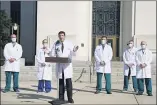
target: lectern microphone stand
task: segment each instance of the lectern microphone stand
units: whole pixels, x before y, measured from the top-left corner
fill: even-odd
[[[45,62],[54,63],[58,63],[59,65],[57,66],[60,66],[61,63],[68,63],[69,62],[69,58],[61,57],[45,57]],[[57,73],[57,97],[58,99],[50,102],[52,105],[64,104],[67,102],[59,100],[59,77],[59,73]]]

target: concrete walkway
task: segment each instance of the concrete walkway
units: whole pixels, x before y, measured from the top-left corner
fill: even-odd
[[[153,96],[147,96],[147,94],[145,92],[143,96],[138,96],[134,94],[131,83],[129,87],[129,92],[123,92],[121,91],[123,86],[123,84],[115,84],[117,83],[112,84],[112,94],[110,95],[106,94],[105,90],[104,92],[103,90],[102,93],[98,94],[94,94],[95,90],[95,83],[90,84],[86,83],[73,83],[73,89],[74,87],[73,94],[73,98],[75,102],[75,104],[156,104],[156,85],[153,85]],[[10,92],[6,93],[2,93],[1,91],[1,104],[17,104],[34,104],[51,105],[47,102],[56,98],[57,96],[57,94],[56,83],[51,83],[53,84],[53,88],[51,92],[49,93],[38,93],[36,92],[37,88],[37,82],[20,82],[20,93]],[[4,81],[2,81],[1,84],[2,89],[3,89],[5,85]]]

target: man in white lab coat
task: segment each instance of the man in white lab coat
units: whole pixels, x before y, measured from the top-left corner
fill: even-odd
[[[63,85],[65,84],[64,81],[65,79],[67,92],[68,102],[70,103],[74,103],[74,100],[72,98],[72,78],[73,72],[72,61],[72,57],[77,50],[78,50],[78,46],[73,46],[73,44],[69,41],[65,40],[65,33],[64,31],[60,31],[58,34],[59,40],[56,42],[54,44],[51,51],[52,52],[52,56],[64,57],[68,57],[69,59],[69,63],[57,63],[56,66],[56,75],[58,79],[59,77],[59,100],[64,101],[65,86]]]
[[[128,85],[130,77],[131,76],[132,76],[132,80],[133,86],[134,91],[136,92],[138,88],[137,87],[136,71],[136,66],[135,55],[137,50],[134,46],[134,44],[133,40],[130,40],[128,44],[127,43],[128,47],[124,52],[123,55],[124,69],[124,82],[123,91],[127,91],[128,89]]]
[[[137,74],[136,74],[138,86],[138,91],[137,95],[142,95],[144,91],[144,79],[145,81],[146,89],[148,96],[152,96],[152,88],[151,73],[151,67],[152,57],[152,53],[147,47],[147,43],[144,41],[142,41],[141,44],[141,49],[140,49],[136,52],[136,56],[137,70]]]
[[[95,67],[97,74],[97,86],[95,94],[101,93],[100,92],[102,88],[102,75],[104,74],[106,82],[106,88],[105,88],[107,92],[107,94],[112,94],[111,91],[111,62],[113,54],[111,46],[107,44],[107,38],[106,36],[102,36],[101,39],[101,44],[96,47],[94,55],[95,59]]]
[[[16,35],[14,34],[10,36],[12,37],[11,38],[12,42],[5,45],[4,52],[5,62],[5,66],[4,64],[5,68],[4,69],[6,77],[6,84],[5,88],[3,92],[5,93],[10,91],[11,85],[10,87],[11,83],[11,77],[13,74],[13,89],[15,92],[19,92],[19,87],[18,80],[20,69],[20,58],[22,57],[23,49],[22,51],[22,46],[16,42]]]
[[[50,49],[48,47],[48,41],[45,39],[42,41],[43,47],[38,50],[36,58],[38,63],[38,74],[37,72],[38,80],[39,80],[38,83],[38,92],[43,92],[44,90],[45,87],[45,92],[47,93],[51,91],[51,87],[52,73],[52,65],[49,63],[45,62],[45,57],[49,57],[50,51]]]

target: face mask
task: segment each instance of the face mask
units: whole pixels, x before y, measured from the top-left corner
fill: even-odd
[[[44,42],[43,47],[47,47],[48,45],[49,44],[45,43]]]
[[[133,45],[134,44],[132,44],[127,45],[129,46],[130,49]]]
[[[16,42],[16,38],[11,38],[12,42]]]
[[[141,45],[141,48],[144,49],[146,48],[146,45]]]
[[[103,45],[106,44],[106,40],[101,40],[101,44]]]

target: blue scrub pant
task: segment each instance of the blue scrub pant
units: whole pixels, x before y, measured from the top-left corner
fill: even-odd
[[[111,92],[111,74],[109,73],[105,73],[104,75],[106,82],[105,88],[107,92]],[[96,90],[101,91],[102,89],[102,77],[103,73],[97,73],[97,86]]]
[[[51,90],[51,81],[45,80],[39,80],[38,83],[38,91],[43,92],[44,91],[44,87],[46,92],[50,92]]]
[[[151,78],[147,78],[143,79],[137,79],[138,87],[138,93],[139,93],[143,94],[144,90],[144,79],[145,81],[145,82],[147,94],[152,94],[152,83]]]
[[[11,85],[11,77],[13,74],[13,90],[16,91],[19,87],[19,80],[18,82],[19,76],[19,72],[5,71],[6,78],[6,82],[5,91],[10,91]]]

